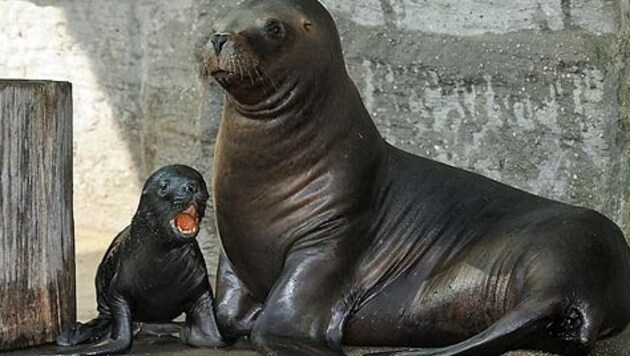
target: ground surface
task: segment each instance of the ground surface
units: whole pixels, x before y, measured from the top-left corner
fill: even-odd
[[[106,234],[95,231],[81,231],[81,236],[77,240],[76,252],[77,256],[77,290],[78,318],[83,321],[91,319],[96,315],[94,289],[93,283],[96,269],[111,238]],[[231,348],[222,350],[195,349],[181,344],[177,339],[169,337],[159,338],[141,335],[135,339],[134,347],[129,354],[136,355],[182,355],[186,356],[203,355],[219,356],[256,355],[248,346],[247,342],[242,342]],[[592,356],[630,356],[630,329],[624,333],[609,340],[600,342]],[[21,356],[45,353],[58,350],[55,346],[44,346],[44,347],[22,350],[5,354],[9,356]],[[373,349],[357,348],[345,348],[347,355],[358,356],[374,350]],[[511,352],[508,356],[544,356],[548,354],[525,352]]]

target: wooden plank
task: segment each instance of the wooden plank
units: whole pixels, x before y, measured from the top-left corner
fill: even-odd
[[[52,342],[60,331],[74,321],[76,316],[75,289],[74,232],[72,208],[72,84],[65,82],[7,80],[0,80],[0,350],[7,350]]]

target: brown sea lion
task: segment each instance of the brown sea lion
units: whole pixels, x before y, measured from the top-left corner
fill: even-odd
[[[255,348],[265,355],[339,355],[342,345],[432,347],[400,353],[407,355],[496,355],[518,348],[538,349],[568,355],[586,355],[596,340],[621,331],[630,321],[630,250],[618,226],[597,212],[548,200],[466,171],[407,153],[386,143],[377,130],[346,70],[335,22],[323,6],[315,0],[247,0],[216,23],[212,36],[199,52],[202,74],[213,77],[227,93],[216,146],[213,187],[217,222],[222,244],[216,304],[219,329],[229,338],[250,336]]]

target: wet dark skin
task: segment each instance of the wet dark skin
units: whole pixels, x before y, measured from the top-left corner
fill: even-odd
[[[217,221],[222,244],[215,305],[220,331],[231,340],[248,335],[260,354],[289,355],[342,355],[341,345],[409,347],[395,355],[497,355],[516,349],[537,349],[565,355],[587,355],[597,339],[610,336],[625,328],[630,318],[630,251],[618,226],[597,212],[541,198],[477,175],[404,152],[386,143],[380,136],[346,70],[336,27],[329,13],[316,0],[245,1],[217,22],[213,32],[199,49],[201,74],[214,79],[224,88],[226,98],[216,146],[213,185]]]
[[[63,355],[99,355],[123,352],[131,347],[133,337],[132,322],[157,323],[168,323],[181,314],[186,313],[186,321],[178,331],[183,342],[200,347],[218,347],[224,345],[216,324],[213,308],[213,297],[204,260],[196,238],[209,196],[203,177],[191,167],[180,165],[162,167],[145,182],[138,209],[130,225],[118,234],[110,246],[98,268],[95,282],[99,316],[86,324],[77,323],[57,338],[59,346],[72,346],[84,343],[100,341],[92,345],[59,352]],[[190,217],[187,225],[175,218],[185,211]]]

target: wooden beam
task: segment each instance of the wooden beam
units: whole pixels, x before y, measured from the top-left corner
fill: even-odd
[[[74,321],[76,316],[74,238],[72,199],[72,91],[70,82],[0,80],[0,350],[7,350],[36,345],[53,341],[60,331]]]

